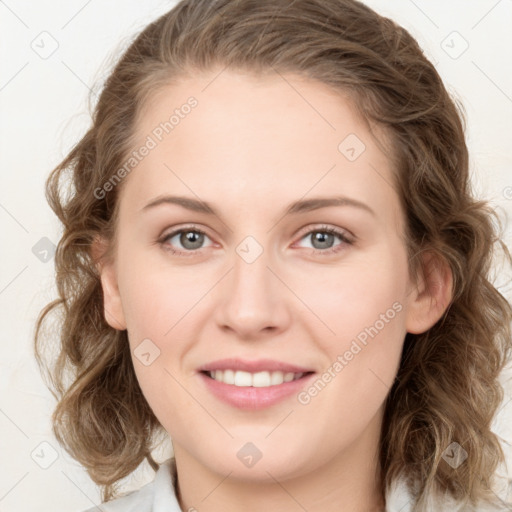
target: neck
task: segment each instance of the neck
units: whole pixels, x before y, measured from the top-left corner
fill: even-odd
[[[180,506],[184,511],[219,512],[234,512],[242,509],[246,512],[254,512],[264,510],[274,510],[296,512],[301,509],[311,512],[382,512],[385,507],[385,501],[381,491],[381,479],[379,459],[380,418],[377,417],[368,427],[361,437],[349,447],[327,461],[320,467],[292,478],[280,478],[268,470],[269,478],[265,481],[253,481],[236,477],[229,473],[221,474],[211,470],[178,445],[174,445],[177,472],[178,476],[177,493]]]

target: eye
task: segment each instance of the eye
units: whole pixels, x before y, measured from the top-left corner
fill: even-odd
[[[310,238],[313,245],[314,253],[323,255],[335,253],[343,249],[343,245],[352,245],[353,241],[349,238],[345,232],[328,226],[321,226],[321,227],[308,231],[300,240]],[[335,238],[341,239],[341,243],[335,246],[332,245]]]
[[[205,232],[195,227],[190,227],[186,228],[181,228],[163,236],[158,242],[162,246],[173,254],[184,256],[192,256],[198,251],[202,250],[205,238],[209,239]],[[321,227],[308,231],[301,238],[301,240],[310,238],[313,244],[314,254],[321,254],[323,255],[335,253],[343,249],[343,245],[352,245],[353,242],[344,231],[327,226],[321,226]],[[333,246],[334,239],[337,238],[342,242],[337,245]],[[184,250],[173,248],[179,243]]]
[[[208,237],[204,231],[194,227],[195,228],[182,228],[165,235],[158,241],[165,249],[170,251],[174,254],[188,256],[201,249],[205,239]],[[175,249],[172,247],[179,243],[186,250]],[[173,238],[177,241],[172,242]]]

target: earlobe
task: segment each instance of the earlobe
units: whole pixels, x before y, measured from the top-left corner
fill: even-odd
[[[100,258],[106,253],[107,243],[103,238],[96,237],[91,247],[91,254],[94,261],[100,277],[103,292],[104,304],[104,316],[107,323],[116,330],[126,330],[126,325],[125,318],[118,286],[115,262],[110,258],[103,260]]]
[[[411,294],[412,296],[407,313],[406,326],[407,332],[414,334],[419,334],[424,332],[431,328],[443,315],[449,306],[452,298],[453,288],[453,277],[451,269],[449,265],[444,258],[436,254],[431,252],[423,254],[422,263],[422,271],[415,288]]]

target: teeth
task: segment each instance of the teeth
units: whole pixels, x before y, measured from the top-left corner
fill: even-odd
[[[225,382],[223,383],[234,385],[235,383],[235,372],[232,370],[225,370],[224,372],[220,371],[220,374],[219,379],[215,379],[218,380]]]
[[[305,374],[301,373],[294,373],[292,372],[286,373],[279,371],[264,371],[253,373],[242,371],[229,370],[217,370],[208,372],[210,376],[217,381],[241,387],[266,387],[273,386],[301,378]]]

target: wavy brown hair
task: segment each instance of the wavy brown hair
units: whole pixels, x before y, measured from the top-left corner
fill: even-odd
[[[448,263],[453,275],[453,298],[443,317],[427,333],[406,335],[399,372],[387,399],[380,448],[383,494],[398,477],[405,478],[414,496],[416,512],[426,510],[429,496],[445,493],[470,505],[492,500],[493,475],[504,458],[498,437],[490,428],[504,394],[497,377],[510,357],[512,308],[494,286],[490,275],[495,248],[502,248],[510,264],[510,254],[501,240],[498,216],[486,202],[473,198],[468,173],[468,157],[461,106],[449,96],[438,73],[408,31],[355,0],[184,0],[143,30],[124,52],[103,87],[93,113],[91,127],[65,159],[51,172],[46,185],[47,201],[64,226],[55,257],[58,298],[43,308],[36,323],[35,356],[58,402],[52,416],[55,437],[101,487],[104,502],[116,498],[116,484],[147,459],[155,470],[158,466],[151,456],[156,437],[164,431],[142,394],[133,369],[126,331],[113,330],[105,321],[101,281],[90,248],[98,235],[114,241],[121,183],[99,200],[95,193],[122,166],[130,150],[139,113],[146,100],[160,87],[187,75],[226,67],[258,74],[291,72],[324,83],[349,95],[363,117],[383,128],[396,171],[394,176],[404,212],[411,276],[423,271],[420,256],[428,250]],[[454,441],[467,450],[467,460],[455,470],[442,460],[442,452]],[[46,339],[58,348],[51,363],[43,358]],[[60,313],[57,325],[44,330],[49,313]]]

